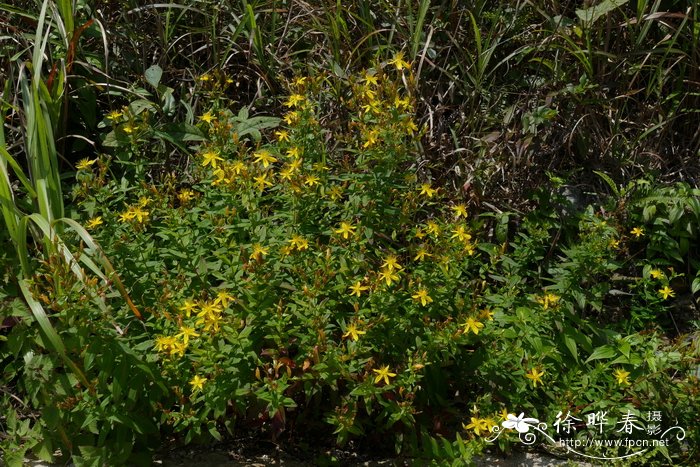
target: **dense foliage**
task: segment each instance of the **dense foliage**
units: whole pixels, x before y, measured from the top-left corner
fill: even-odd
[[[550,422],[571,414],[580,420],[571,438],[594,438],[604,419],[611,428],[635,418],[638,438],[679,425],[686,435],[622,462],[693,465],[698,459],[698,324],[700,189],[692,182],[698,174],[698,28],[696,3],[605,1],[586,7],[546,2],[326,2],[317,6],[295,2],[112,2],[100,9],[90,1],[0,3],[4,23],[0,148],[0,199],[5,229],[0,232],[0,405],[0,450],[7,465],[21,465],[26,455],[87,465],[146,465],[165,444],[209,443],[249,431],[276,442],[317,438],[324,444],[371,446],[423,463],[462,465],[489,447],[505,452],[522,445],[516,431],[499,431],[520,414]],[[586,455],[620,459],[630,452],[619,446],[589,446]]]

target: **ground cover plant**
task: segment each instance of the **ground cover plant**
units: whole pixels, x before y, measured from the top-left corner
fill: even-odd
[[[246,2],[226,10],[211,1],[179,5],[124,2],[121,10],[98,10],[89,2],[2,3],[5,18],[24,20],[35,29],[7,28],[1,148],[2,254],[0,357],[2,361],[0,447],[7,465],[21,465],[26,455],[87,465],[148,465],[162,446],[212,443],[250,432],[283,446],[321,439],[323,443],[389,452],[412,464],[463,465],[486,449],[507,453],[522,446],[523,415],[552,423],[572,441],[590,439],[610,425],[611,437],[640,440],[673,430],[667,443],[630,456],[626,445],[590,446],[584,453],[621,463],[691,465],[698,459],[698,269],[699,189],[692,183],[697,167],[697,134],[687,128],[697,108],[697,12],[694,4],[682,11],[675,2],[602,2],[594,6],[555,5],[556,15],[536,3],[453,5],[449,17],[443,4],[360,2],[355,6]],[[608,81],[615,72],[641,88],[625,96]],[[139,31],[138,21],[157,23],[158,36],[149,42]],[[507,174],[514,182],[494,182],[496,174]],[[656,172],[674,166],[675,177]]]

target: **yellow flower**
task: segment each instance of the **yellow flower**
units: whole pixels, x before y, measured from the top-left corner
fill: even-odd
[[[263,167],[266,168],[271,164],[278,160],[267,151],[261,150],[254,154],[256,163],[262,163]]]
[[[438,224],[436,222],[432,221],[428,221],[426,224],[426,229],[427,233],[432,235],[437,236],[440,234],[440,228]]]
[[[407,134],[412,136],[414,133],[418,131],[418,128],[416,124],[413,120],[410,119],[406,121],[405,125]]]
[[[355,341],[359,340],[359,336],[367,333],[365,331],[361,331],[357,329],[355,324],[349,324],[346,328],[346,332],[341,336],[344,338],[351,337],[351,339]]]
[[[114,110],[109,113],[106,118],[112,121],[114,121],[120,118],[123,114],[121,111]]]
[[[481,310],[478,317],[481,319],[486,319],[490,321],[492,321],[493,320],[494,312],[487,308]]]
[[[120,222],[127,222],[133,220],[135,217],[135,213],[131,210],[129,210],[119,215],[119,218]]]
[[[383,279],[385,281],[387,286],[391,286],[392,283],[399,280],[399,276],[396,274],[391,270],[387,269],[383,269],[380,273],[378,277],[379,277],[380,283]]]
[[[207,74],[202,74],[198,79],[203,82],[206,82],[211,80],[211,77]]]
[[[198,375],[193,376],[195,377],[188,383],[192,386],[192,390],[193,392],[204,389],[203,388],[204,384],[207,380],[207,378],[203,378]]]
[[[630,384],[628,378],[630,374],[631,373],[622,369],[616,369],[613,374],[617,381],[618,386],[619,385],[628,385]]]
[[[402,269],[401,265],[399,264],[397,259],[395,255],[390,255],[385,258],[383,265],[382,263],[382,268],[385,268],[390,271],[398,270]]]
[[[314,175],[307,175],[305,179],[304,183],[309,186],[313,186],[321,184],[320,183],[320,178]]]
[[[619,249],[620,241],[620,240],[612,238],[609,241],[608,246],[613,249]]]
[[[246,166],[242,161],[238,160],[237,159],[230,167],[231,171],[238,175],[246,171]]]
[[[336,201],[342,197],[343,191],[342,187],[338,186],[333,186],[328,192],[329,197],[330,196],[331,200]]]
[[[291,111],[293,112],[288,112],[283,118],[284,121],[289,125],[291,125],[299,121],[299,113],[296,111]]]
[[[253,245],[253,251],[251,254],[251,258],[255,259],[257,261],[261,261],[262,258],[268,254],[269,250],[268,248],[264,247],[261,245],[257,243]]]
[[[190,300],[185,300],[183,304],[179,309],[180,311],[184,312],[186,317],[189,318],[191,315],[192,311],[196,311],[196,305],[194,301]]]
[[[378,80],[377,76],[368,72],[366,72],[364,76],[364,81],[366,85],[378,85]]]
[[[305,83],[307,79],[307,77],[297,77],[293,82],[294,85],[297,86],[303,86]]]
[[[299,94],[292,94],[285,103],[285,106],[290,107],[297,107],[305,101],[305,97],[303,95]]]
[[[480,419],[476,417],[471,417],[471,423],[467,425],[463,423],[462,425],[465,430],[473,430],[476,435],[480,436],[482,431],[489,431],[484,419]]]
[[[425,195],[429,198],[431,198],[437,193],[437,189],[435,189],[431,188],[430,184],[422,184],[420,188],[420,193],[421,195]]]
[[[170,355],[173,356],[180,356],[180,357],[184,356],[185,351],[187,348],[187,343],[183,342],[179,342],[175,341],[172,345],[170,349]]]
[[[132,134],[136,129],[135,127],[130,124],[127,124],[123,126],[122,129],[126,134]]]
[[[452,206],[451,209],[454,213],[455,214],[455,218],[459,219],[460,217],[467,218],[467,210],[466,206],[462,204],[457,204],[459,205]]]
[[[481,329],[484,328],[484,324],[477,320],[471,317],[470,317],[462,324],[465,333],[473,332],[474,334],[478,334]]]
[[[208,151],[202,154],[203,160],[201,165],[205,167],[210,165],[213,168],[217,168],[219,162],[224,160],[216,152],[212,151]]]
[[[369,288],[368,286],[362,286],[360,281],[357,281],[355,284],[349,287],[350,293],[351,296],[355,295],[360,298],[362,292],[370,289]]]
[[[289,132],[285,130],[280,130],[275,132],[276,137],[277,135],[277,140],[281,142],[288,142],[290,138],[289,137]]]
[[[138,208],[132,208],[132,212],[138,223],[143,223],[149,215],[150,213],[149,211],[141,210],[143,209],[136,207]]]
[[[500,419],[504,420],[504,421],[508,419],[509,411],[504,407],[499,414],[500,418]]]
[[[183,204],[187,204],[190,201],[195,197],[195,195],[193,191],[189,189],[183,189],[178,193],[177,197],[179,201]]]
[[[298,146],[294,146],[287,150],[286,155],[295,159],[298,159],[301,155],[301,150]]]
[[[466,231],[464,227],[462,226],[458,226],[454,231],[453,229],[453,234],[450,239],[458,238],[460,241],[467,242],[473,237],[468,233]]]
[[[538,383],[542,384],[541,376],[545,375],[544,374],[544,370],[540,371],[536,368],[532,368],[529,372],[525,374],[526,378],[530,379],[532,382],[534,387],[536,388]]]
[[[356,227],[347,222],[341,222],[340,227],[334,231],[336,234],[340,234],[342,235],[344,239],[348,239],[350,235],[354,235],[355,233]]]
[[[560,297],[553,293],[547,292],[541,297],[536,297],[536,301],[542,305],[545,310],[551,308],[556,308],[557,304],[560,299]]]
[[[643,229],[639,227],[634,227],[630,232],[630,234],[634,235],[637,239],[638,238],[644,235],[644,231]]]
[[[661,289],[660,288],[658,292],[662,297],[664,299],[668,299],[668,297],[673,297],[675,296],[675,292],[667,285]]]
[[[493,431],[493,428],[497,426],[497,423],[490,417],[486,418],[480,420],[483,424],[483,425],[487,432],[489,432]]]
[[[264,191],[266,187],[271,187],[272,183],[267,179],[267,173],[265,173],[260,176],[254,177],[254,184],[258,189],[260,192]]]
[[[408,110],[410,107],[410,101],[408,97],[404,98],[400,98],[397,96],[394,101],[394,106],[398,109]]]
[[[225,290],[219,290],[215,299],[214,298],[214,303],[217,304],[221,304],[222,307],[227,308],[230,302],[235,301],[235,297],[233,296]]]
[[[200,120],[205,122],[208,123],[212,123],[217,118],[210,112],[212,111],[207,111],[206,113],[199,117]]]
[[[404,55],[402,51],[395,53],[394,58],[386,62],[390,65],[394,65],[396,69],[400,71],[404,69],[405,68],[410,68],[410,64],[404,60]]]
[[[395,378],[396,374],[391,372],[388,365],[378,369],[373,369],[373,372],[378,373],[374,380],[374,383],[377,384],[383,379],[387,386],[390,382],[389,378],[394,376]]]
[[[424,248],[420,248],[417,252],[415,258],[414,256],[414,261],[420,261],[424,260],[425,257],[428,257],[433,256],[427,252]]]
[[[86,158],[85,158],[81,160],[76,164],[76,168],[79,170],[85,170],[97,162],[97,159],[90,160]]]
[[[299,235],[295,235],[289,240],[291,247],[295,248],[300,251],[307,250],[309,245],[309,242],[303,237]]]
[[[180,327],[180,333],[175,336],[178,337],[182,337],[184,343],[186,346],[189,342],[190,338],[198,337],[199,335],[194,328],[185,326]]]
[[[86,228],[89,229],[93,229],[97,227],[98,226],[103,224],[103,221],[101,216],[97,216],[97,217],[90,219],[86,224]]]
[[[365,149],[374,145],[378,142],[379,132],[379,130],[374,129],[370,131],[369,131],[366,136],[366,140],[362,147],[365,148]]]
[[[649,272],[649,273],[652,278],[657,279],[658,279],[664,276],[663,272],[661,270],[657,269],[654,269]]]
[[[433,299],[428,295],[428,291],[425,289],[420,289],[411,297],[415,300],[421,302],[421,306],[425,306],[429,303],[433,302]]]
[[[169,352],[171,348],[176,342],[174,337],[170,336],[158,336],[155,341],[155,349],[160,352]]]

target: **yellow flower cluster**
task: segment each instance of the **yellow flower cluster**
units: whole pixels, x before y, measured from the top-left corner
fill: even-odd
[[[150,215],[150,211],[146,210],[151,201],[150,198],[142,197],[139,201],[137,205],[128,206],[127,210],[120,214],[119,217],[120,222],[126,223],[127,222],[135,222],[138,224],[144,224],[148,220]]]

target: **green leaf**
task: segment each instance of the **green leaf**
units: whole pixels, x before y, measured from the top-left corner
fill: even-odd
[[[628,2],[628,0],[605,0],[589,8],[576,10],[576,14],[582,22],[589,26],[603,16],[620,7]]]
[[[145,76],[146,80],[149,84],[155,88],[158,88],[158,86],[162,77],[163,71],[158,65],[153,65],[145,71]]]
[[[616,356],[616,350],[612,346],[608,345],[603,345],[603,346],[596,348],[589,358],[587,359],[585,363],[588,363],[595,360],[602,359],[608,359],[612,358]]]

